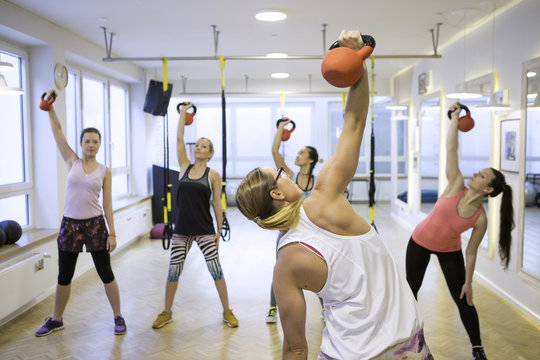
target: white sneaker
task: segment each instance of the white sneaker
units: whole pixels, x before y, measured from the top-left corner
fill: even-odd
[[[277,308],[275,307],[270,307],[270,308],[267,315],[265,319],[267,324],[272,324],[277,322]]]

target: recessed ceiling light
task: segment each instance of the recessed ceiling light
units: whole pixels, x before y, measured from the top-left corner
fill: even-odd
[[[99,17],[99,21],[102,22],[107,22],[108,20],[108,18],[104,16],[100,16],[102,17]]]
[[[287,16],[284,12],[277,10],[261,10],[256,12],[255,18],[258,20],[263,21],[279,21],[283,20],[288,17]]]
[[[527,77],[529,78],[534,77],[536,76],[536,72],[532,71],[528,71],[530,72],[527,72]]]
[[[288,56],[288,54],[284,53],[269,53],[265,56],[268,58],[287,58]]]
[[[271,76],[272,78],[279,79],[288,78],[290,76],[289,73],[272,73]]]

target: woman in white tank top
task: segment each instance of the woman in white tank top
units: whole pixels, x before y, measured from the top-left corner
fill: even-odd
[[[334,154],[321,170],[311,196],[302,201],[302,190],[282,173],[284,169],[258,168],[250,172],[238,187],[236,199],[240,211],[249,219],[255,221],[261,228],[288,231],[280,241],[278,258],[274,271],[274,287],[284,335],[283,359],[307,359],[308,353],[305,331],[306,307],[303,290],[309,290],[324,298],[326,326],[324,331],[319,359],[432,359],[423,337],[422,321],[417,304],[405,280],[382,241],[366,220],[356,213],[343,194],[356,171],[369,105],[368,78],[365,65],[359,81],[350,88],[345,112],[343,129]],[[339,43],[356,51],[365,46],[358,31],[345,31],[340,34]]]

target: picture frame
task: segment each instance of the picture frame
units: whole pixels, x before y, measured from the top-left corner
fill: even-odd
[[[520,150],[520,136],[519,132],[520,128],[520,119],[506,119],[501,121],[501,127],[500,125],[501,133],[500,160],[500,170],[510,172],[519,172]]]

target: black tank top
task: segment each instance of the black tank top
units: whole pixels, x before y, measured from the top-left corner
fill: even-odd
[[[177,200],[177,212],[174,233],[181,235],[204,235],[215,234],[212,217],[210,213],[210,199],[212,192],[208,176],[210,169],[207,167],[202,177],[198,179],[189,179],[189,173],[193,165],[190,165],[182,177],[179,181]]]

